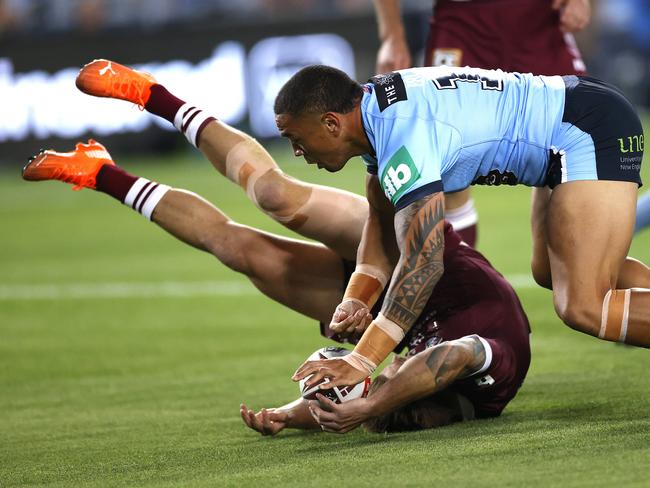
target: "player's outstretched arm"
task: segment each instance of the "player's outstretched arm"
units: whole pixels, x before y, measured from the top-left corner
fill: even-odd
[[[394,209],[379,187],[376,176],[368,175],[366,182],[366,189],[369,205],[369,213],[365,223],[360,244],[357,252],[356,267],[347,285],[342,302],[335,310],[330,325],[332,331],[344,337],[351,335],[361,336],[374,317],[369,312],[378,300],[389,280],[393,269],[399,257],[399,251],[397,247],[393,225],[394,217]]]
[[[245,424],[250,428],[264,435],[275,435],[286,428],[308,430],[320,428],[311,414],[309,410],[307,401],[302,398],[300,398],[288,404],[277,408],[265,408],[256,413],[248,408],[244,403],[240,404],[240,414]]]
[[[369,419],[384,416],[409,403],[444,390],[455,381],[475,373],[483,367],[486,357],[485,348],[478,336],[468,336],[457,340],[446,342],[424,351],[406,360],[397,373],[368,397],[340,404],[335,404],[319,394],[319,402],[311,401],[309,407],[312,414],[323,430],[331,432],[344,433],[354,429]]]

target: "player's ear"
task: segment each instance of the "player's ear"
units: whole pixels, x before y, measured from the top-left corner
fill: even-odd
[[[331,112],[327,112],[321,116],[321,121],[327,130],[331,134],[336,135],[340,132],[341,128],[341,120],[339,116],[335,113]]]

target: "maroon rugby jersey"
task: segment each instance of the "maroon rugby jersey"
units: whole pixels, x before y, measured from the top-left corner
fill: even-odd
[[[488,343],[491,357],[484,371],[454,383],[452,388],[467,397],[474,405],[477,417],[498,416],[508,402],[515,396],[525,377],[530,363],[529,324],[525,313],[513,288],[489,263],[479,252],[461,243],[458,235],[446,222],[445,235],[444,272],[422,314],[407,335],[401,345],[408,348],[408,355],[413,355],[441,342],[460,338],[468,335],[477,334]]]
[[[472,401],[478,418],[499,415],[508,402],[515,396],[525,377],[530,363],[529,326],[527,318],[515,292],[509,284],[489,263],[479,252],[462,243],[461,239],[449,223],[445,221],[444,273],[434,289],[420,317],[394,352],[408,348],[408,355],[413,355],[442,342],[476,334],[483,338],[489,346],[491,358],[485,370],[480,373],[454,383],[451,387]],[[327,324],[321,323],[321,334],[338,342],[351,342],[331,332]],[[346,281],[354,269],[354,263],[346,262]],[[383,299],[383,294],[372,312],[375,317],[380,310]]]
[[[438,0],[434,5],[425,54],[425,66],[446,65],[460,67],[464,66],[547,75],[585,74],[585,66],[572,34],[561,32],[558,11],[552,9],[552,0]]]

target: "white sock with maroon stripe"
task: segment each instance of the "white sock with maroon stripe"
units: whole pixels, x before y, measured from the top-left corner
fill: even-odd
[[[215,119],[198,108],[185,102],[175,114],[173,122],[175,127],[186,136],[187,140],[197,148],[198,142],[198,136],[207,123]]]
[[[171,188],[166,185],[157,183],[141,177],[136,180],[127,193],[123,203],[129,206],[141,214],[150,221],[155,208],[163,197]]]

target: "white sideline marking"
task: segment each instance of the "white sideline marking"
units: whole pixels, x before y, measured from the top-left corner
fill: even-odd
[[[247,282],[225,281],[179,282],[170,281],[166,282],[147,282],[79,283],[28,285],[0,285],[0,300],[58,300],[88,298],[126,298],[220,296],[254,295],[260,293],[253,285]],[[537,287],[531,276],[523,274],[509,275],[505,278],[517,289],[528,289]]]
[[[259,293],[249,282],[219,281],[211,282],[150,282],[79,283],[32,285],[0,285],[0,300],[50,300],[92,298],[123,298],[221,296],[251,295]]]

